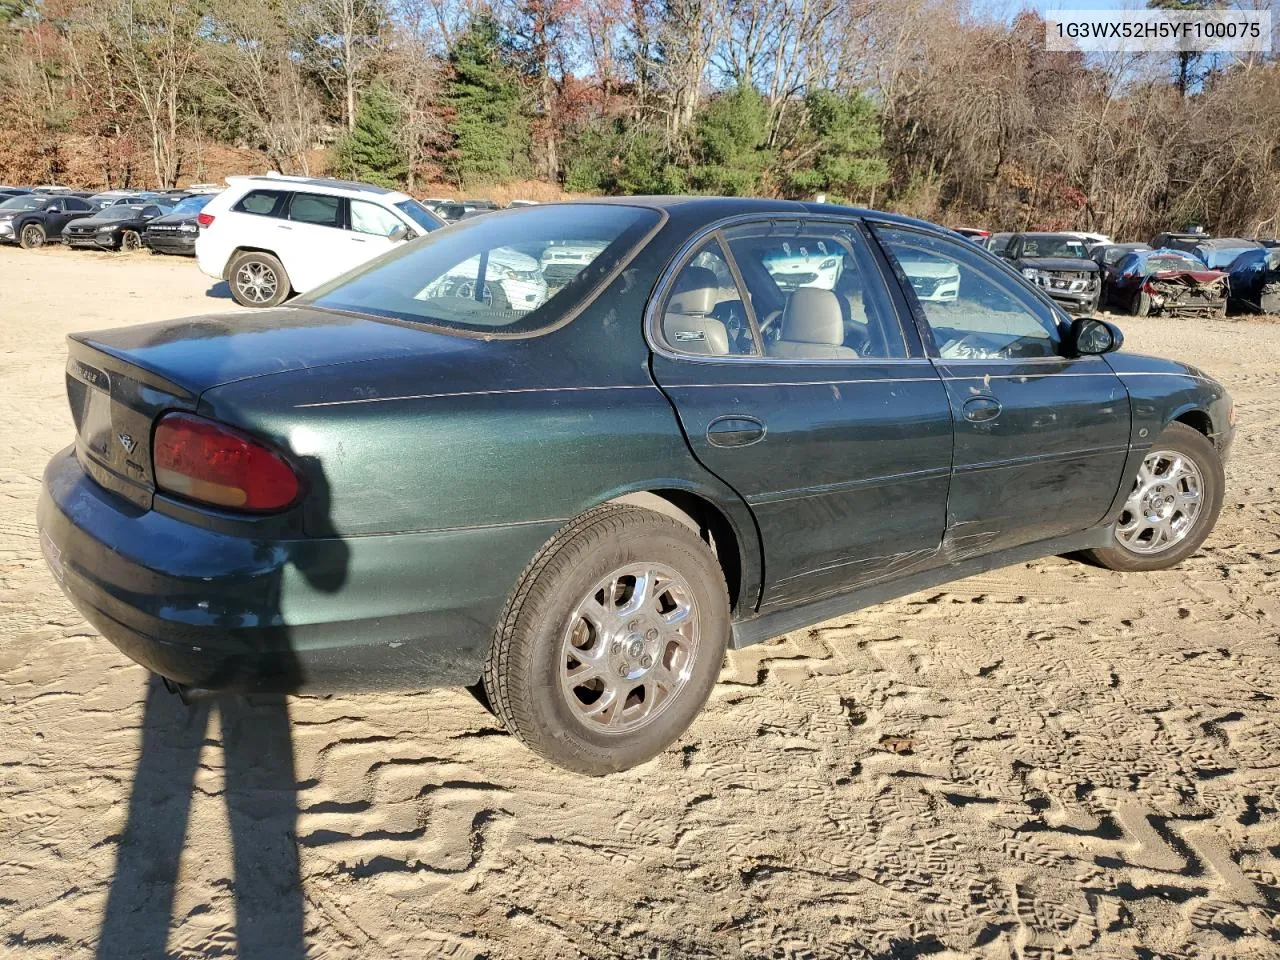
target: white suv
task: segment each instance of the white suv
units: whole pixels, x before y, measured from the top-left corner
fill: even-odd
[[[197,216],[200,231],[195,244],[199,268],[208,275],[228,282],[233,299],[245,306],[277,306],[292,293],[304,293],[393,248],[400,241],[418,237],[445,224],[408,195],[381,188],[347,181],[268,174],[264,176],[227,177],[229,188],[212,199]]]

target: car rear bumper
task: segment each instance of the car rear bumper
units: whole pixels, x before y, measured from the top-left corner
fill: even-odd
[[[70,447],[55,456],[46,469],[38,510],[39,535],[46,561],[68,598],[92,625],[132,660],[175,682],[213,690],[266,691],[381,689],[470,684],[478,681],[493,628],[515,574],[502,586],[506,566],[520,570],[557,523],[389,535],[268,541],[230,535],[185,522],[157,510],[142,510],[91,481]]]

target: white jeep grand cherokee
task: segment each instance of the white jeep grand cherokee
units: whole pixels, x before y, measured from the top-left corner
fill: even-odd
[[[445,224],[410,196],[382,188],[348,181],[269,174],[264,176],[227,177],[229,188],[212,199],[197,216],[200,231],[195,244],[199,268],[211,277],[227,281],[234,300],[245,306],[277,306],[292,293],[304,293],[393,248],[399,241],[416,238]]]

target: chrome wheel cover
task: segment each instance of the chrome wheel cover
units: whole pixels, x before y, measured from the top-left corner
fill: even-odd
[[[254,303],[268,303],[275,295],[278,288],[278,279],[273,269],[263,262],[250,261],[243,264],[237,269],[235,281],[238,290],[246,299]]]
[[[687,579],[665,564],[649,563],[626,565],[603,578],[575,609],[562,636],[558,668],[561,692],[572,713],[589,728],[606,734],[630,734],[653,722],[680,693],[690,680],[698,650],[700,633],[698,611]]]
[[[1116,538],[1121,546],[1135,554],[1153,555],[1165,552],[1181,543],[1194,528],[1203,504],[1203,479],[1200,469],[1189,456],[1173,451],[1156,451],[1146,455],[1116,527]]]

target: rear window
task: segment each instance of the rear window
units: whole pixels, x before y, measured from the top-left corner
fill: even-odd
[[[342,227],[341,198],[336,196],[304,193],[295,193],[289,207],[289,219],[293,221],[338,228]]]
[[[612,204],[550,204],[480,217],[407,244],[327,284],[299,301],[322,307],[427,324],[437,327],[490,334],[525,334],[556,324],[568,312],[577,307],[660,221],[660,214],[652,209]]]
[[[266,216],[281,216],[284,199],[288,196],[285,192],[274,190],[259,190],[248,191],[233,207],[233,211]]]

